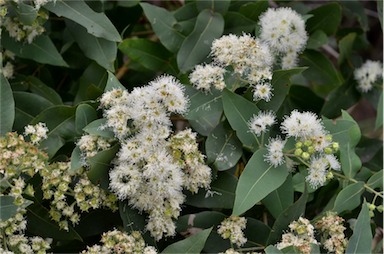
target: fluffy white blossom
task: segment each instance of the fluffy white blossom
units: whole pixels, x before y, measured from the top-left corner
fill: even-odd
[[[318,157],[314,157],[311,161],[309,169],[308,167],[309,172],[308,176],[306,178],[307,182],[311,185],[311,187],[315,189],[320,186],[324,185],[324,184],[326,180],[327,171],[329,164],[328,160],[326,158],[322,157],[316,158]]]
[[[233,216],[229,216],[231,217],[227,218],[223,221],[221,223],[218,227],[218,231],[217,229],[218,234],[220,234],[223,239],[229,239],[231,243],[235,244],[239,247],[243,245],[247,242],[247,238],[244,235],[243,231],[246,227],[247,220],[243,217]]]
[[[0,74],[1,72],[6,79],[11,79],[13,77],[14,73],[14,67],[12,63],[10,62],[6,62],[5,66],[0,69]]]
[[[373,87],[374,83],[380,80],[382,80],[383,76],[383,67],[381,62],[377,61],[367,60],[362,66],[354,71],[354,77],[358,84],[358,88],[361,92],[365,93],[370,91]]]
[[[195,87],[200,90],[202,90],[205,92],[210,92],[212,85],[215,89],[219,90],[223,90],[225,87],[224,77],[225,69],[219,66],[216,66],[212,64],[207,64],[203,65],[197,65],[193,71],[189,76],[190,81],[193,85]]]
[[[277,138],[270,139],[268,144],[267,147],[268,152],[267,153],[265,156],[265,161],[266,161],[275,167],[276,167],[283,164],[284,162],[284,156],[283,151],[286,141],[281,139],[280,137],[275,137]]]
[[[48,128],[47,128],[45,123],[39,122],[38,124],[34,125],[27,125],[25,128],[24,134],[27,136],[30,136],[30,139],[32,144],[36,144],[40,142],[42,140],[47,138]]]
[[[248,123],[248,125],[251,131],[252,132],[258,136],[262,133],[266,132],[268,127],[273,125],[276,121],[276,117],[274,113],[271,111],[260,111],[257,115],[253,115],[253,116]]]
[[[254,86],[253,95],[254,100],[256,101],[261,100],[270,101],[271,98],[273,94],[272,93],[273,88],[270,84],[266,83],[262,84],[258,84]]]
[[[325,131],[323,126],[320,120],[317,115],[311,112],[300,112],[297,110],[293,110],[289,116],[285,116],[284,120],[281,125],[281,129],[284,134],[287,134],[288,137],[302,138],[306,139],[315,136],[324,135]]]

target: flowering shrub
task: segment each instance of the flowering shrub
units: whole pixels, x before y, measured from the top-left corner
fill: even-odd
[[[234,1],[72,1],[58,0],[0,1],[1,68],[0,80],[0,253],[9,253],[334,253],[382,253],[383,176],[382,143],[383,108],[382,87],[383,83],[382,44],[382,2]]]

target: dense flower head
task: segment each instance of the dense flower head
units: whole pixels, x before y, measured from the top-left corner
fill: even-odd
[[[110,139],[95,135],[89,134],[88,134],[81,136],[81,138],[77,141],[77,145],[81,151],[83,159],[83,163],[85,163],[86,159],[90,158],[96,155],[98,152],[106,150],[110,148],[113,141],[113,139]]]
[[[383,79],[383,67],[381,62],[377,61],[367,60],[361,67],[357,68],[354,72],[354,77],[358,84],[358,87],[357,87],[360,91],[364,93],[368,92],[372,89],[374,84],[378,81]]]
[[[273,125],[276,121],[276,117],[274,113],[271,111],[260,111],[257,115],[253,115],[253,116],[248,123],[248,125],[250,129],[250,131],[258,136],[266,132],[268,127]]]
[[[268,153],[265,156],[265,161],[266,161],[275,167],[281,165],[285,162],[283,150],[286,142],[286,140],[282,140],[281,137],[277,137],[269,140],[269,144],[267,146]]]
[[[206,64],[202,65],[197,65],[193,71],[189,76],[190,81],[193,85],[196,88],[205,92],[209,92],[210,91],[212,86],[216,89],[222,91],[225,87],[224,76],[225,70],[224,68],[211,64]]]
[[[218,227],[217,233],[218,232],[223,239],[229,239],[231,243],[235,244],[240,247],[240,246],[244,245],[247,241],[247,239],[244,235],[243,231],[246,227],[247,220],[243,217],[233,216],[229,216],[231,217],[227,218],[223,221],[221,223]]]
[[[45,123],[40,122],[35,125],[29,125],[25,126],[25,130],[24,134],[25,136],[29,136],[32,144],[37,144],[42,140],[47,138],[48,128],[47,128]]]
[[[317,115],[311,112],[300,112],[297,110],[293,110],[289,116],[286,116],[284,120],[281,125],[281,131],[289,137],[302,138],[307,138],[324,134],[325,132],[324,128],[320,120]]]

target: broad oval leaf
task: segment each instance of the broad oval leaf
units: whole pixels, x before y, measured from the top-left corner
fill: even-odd
[[[106,138],[113,138],[114,136],[114,135],[113,131],[105,127],[106,121],[106,119],[105,118],[101,118],[93,121],[83,128],[83,130],[89,134],[91,134],[99,136]]]
[[[240,176],[236,190],[234,206],[232,214],[239,216],[251,208],[265,197],[284,183],[288,175],[288,170],[284,164],[275,168],[267,163],[264,159],[267,151],[264,147],[255,152],[247,164],[244,170]]]
[[[97,113],[95,109],[91,106],[87,104],[81,104],[77,106],[75,116],[75,124],[76,132],[81,135],[83,131],[83,128],[93,121],[97,118]]]
[[[187,235],[194,232],[199,231],[201,231],[206,228],[219,225],[226,217],[224,214],[216,211],[204,211],[199,213],[189,214],[183,215],[179,217],[176,223],[177,228],[176,229],[177,232],[183,235]]]
[[[224,27],[224,20],[221,14],[217,13],[213,13],[209,10],[204,10],[199,13],[194,29],[190,35],[184,40],[177,55],[177,63],[180,70],[185,73],[193,68],[197,64],[201,63],[206,58],[210,51],[211,45],[214,39],[219,37],[222,35]]]
[[[307,20],[306,24],[307,30],[310,34],[317,30],[323,30],[327,35],[331,35],[336,33],[338,27],[341,21],[341,8],[340,4],[336,3],[330,3],[321,6],[309,12],[308,14],[312,14],[313,16]]]
[[[377,188],[383,189],[383,170],[379,170],[381,171],[377,172],[368,179],[367,184],[369,187],[374,189]]]
[[[207,162],[212,164],[219,170],[226,170],[235,166],[237,162],[240,158],[242,154],[242,145],[236,136],[235,132],[229,128],[228,124],[219,124],[208,136],[205,143],[206,150],[207,156]]]
[[[366,203],[364,202],[361,210],[359,214],[354,228],[353,233],[349,241],[346,251],[346,253],[356,253],[354,254],[363,253],[371,253],[372,235],[370,220],[369,210]]]
[[[189,237],[185,239],[172,244],[166,247],[161,253],[201,253],[204,247],[206,241],[212,230],[212,227],[211,227]]]
[[[112,72],[108,71],[107,74],[108,72],[107,82],[105,86],[104,91],[105,92],[115,89],[121,89],[125,90],[125,88],[116,77]]]
[[[56,0],[56,1],[47,3],[43,7],[51,12],[55,13],[58,16],[67,18],[77,23],[86,28],[89,33],[97,37],[100,37],[112,41],[121,41],[121,37],[115,27],[104,13],[98,13],[92,10],[84,1],[80,0],[74,1],[70,1]]]
[[[248,122],[255,113],[256,115],[259,111],[258,107],[253,103],[247,100],[241,96],[234,93],[226,89],[223,92],[223,106],[225,115],[232,128],[236,131],[236,135],[242,143],[244,147],[252,151],[254,151],[260,146],[257,136],[249,130]]]
[[[281,250],[277,249],[277,247],[273,245],[268,245],[270,246],[266,246],[268,247],[264,249],[265,253],[268,254],[283,254],[283,252]]]
[[[0,72],[0,113],[1,111],[0,118],[0,135],[4,135],[8,132],[12,131],[12,127],[14,123],[15,117],[15,104],[11,88],[9,83],[7,79]]]
[[[32,26],[34,22],[38,15],[38,9],[37,9],[31,5],[23,3],[24,2],[19,2],[17,5],[17,6],[16,10],[19,21],[24,25],[28,26]]]
[[[257,246],[265,246],[267,242],[269,234],[270,234],[271,230],[271,228],[263,222],[250,217],[247,217],[247,222],[246,227],[244,231],[244,233],[247,239],[247,241],[244,247],[245,248],[249,247],[249,248]]]
[[[52,88],[43,83],[43,82],[35,77],[31,76],[28,76],[25,80],[25,82],[29,85],[29,89],[35,94],[37,94],[41,96],[56,105],[58,105],[63,104],[62,100],[59,94]]]
[[[335,199],[334,207],[332,210],[340,214],[341,212],[349,210],[352,210],[361,204],[361,196],[364,191],[364,183],[362,182],[356,182],[358,183],[353,183],[342,189],[337,196],[336,201]]]
[[[73,150],[71,154],[70,165],[70,171],[73,172],[78,172],[82,167],[84,163],[81,153],[81,151],[79,147],[77,145]]]
[[[338,46],[339,46],[340,54],[338,60],[338,64],[340,65],[351,56],[353,45],[357,36],[357,34],[355,33],[351,33],[340,39]]]

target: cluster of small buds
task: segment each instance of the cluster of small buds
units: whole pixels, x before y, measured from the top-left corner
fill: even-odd
[[[218,227],[217,233],[220,234],[223,239],[229,239],[231,243],[231,244],[235,244],[239,247],[243,245],[247,242],[247,238],[244,235],[243,231],[246,227],[247,220],[243,217],[234,216],[230,216],[223,221],[221,223]]]
[[[375,210],[379,212],[380,213],[384,212],[383,211],[383,205],[376,206],[376,205],[372,203],[368,203],[367,201],[367,205],[369,209],[369,213],[370,217],[374,217],[374,212]]]
[[[80,214],[78,210],[82,212],[88,212],[89,209],[96,209],[102,207],[106,207],[114,211],[118,209],[116,204],[117,198],[112,194],[107,193],[99,187],[91,183],[87,177],[83,174],[73,173],[69,170],[70,164],[63,161],[51,164],[40,172],[42,179],[42,184],[43,198],[51,200],[49,213],[51,218],[59,224],[60,228],[69,231],[69,221],[75,226],[80,220]],[[68,195],[74,197],[75,201],[70,204],[68,202]],[[73,188],[72,186],[76,178],[77,181]]]
[[[259,136],[267,131],[269,126],[272,126],[276,121],[276,117],[273,111],[260,111],[257,115],[253,115],[253,116],[248,123],[249,128],[251,132]]]
[[[317,221],[315,223],[315,228],[322,233],[321,238],[321,242],[324,248],[329,252],[333,253],[340,254],[344,253],[348,242],[344,234],[344,230],[346,229],[343,225],[344,219],[336,215],[336,213],[331,212],[327,212],[327,214]]]
[[[114,89],[103,94],[100,100],[106,120],[106,126],[113,130],[121,145],[120,149],[114,161],[115,166],[110,172],[110,187],[120,200],[127,200],[129,204],[135,208],[148,214],[148,221],[146,228],[156,240],[160,240],[163,236],[171,236],[175,234],[175,225],[173,220],[179,216],[182,204],[184,200],[183,187],[196,193],[199,187],[209,188],[211,178],[210,168],[204,165],[203,155],[198,151],[195,135],[189,129],[172,136],[170,114],[175,113],[184,113],[187,109],[188,100],[184,95],[183,87],[176,79],[170,76],[162,76],[143,87],[137,87],[130,93],[122,89]]]
[[[9,251],[1,252],[2,253],[11,253],[32,254],[45,254],[50,247],[50,244],[48,240],[44,240],[43,238],[35,236],[33,237],[28,237],[22,234],[17,234],[19,235],[14,235],[10,236],[6,244],[5,244],[8,250]]]
[[[382,82],[383,76],[383,66],[381,62],[377,61],[367,60],[361,67],[357,68],[354,72],[354,77],[358,84],[357,88],[358,88],[361,92],[366,93],[372,90],[373,86],[381,80]]]
[[[29,125],[25,126],[24,136],[29,136],[31,144],[37,144],[41,141],[47,138],[48,128],[47,128],[45,123],[40,122],[35,125]]]
[[[142,236],[139,231],[134,231],[129,235],[126,233],[115,229],[115,230],[104,233],[103,234],[101,239],[102,245],[87,246],[87,250],[80,252],[83,254],[99,254],[101,253],[106,254],[110,254],[114,253],[119,254],[127,253],[138,254],[154,254],[158,253],[156,249],[152,246],[146,246],[145,242]]]
[[[110,148],[112,143],[113,139],[108,139],[100,136],[89,134],[88,135],[84,135],[77,141],[77,145],[81,151],[82,155],[82,158],[85,164],[86,159],[88,159],[96,155],[98,152],[106,150]]]
[[[337,158],[334,154],[338,152],[339,146],[338,142],[333,142],[332,136],[325,129],[320,119],[313,112],[300,112],[294,109],[289,116],[286,116],[280,126],[282,133],[286,135],[286,139],[282,140],[280,137],[270,140],[270,142],[267,146],[268,152],[265,157],[265,160],[272,165],[276,167],[284,163],[286,157],[288,162],[288,155],[297,159],[299,163],[304,163],[308,168],[308,174],[306,179],[313,189],[323,185],[327,179],[332,179],[332,174],[330,170],[341,170],[341,165]],[[295,139],[295,148],[290,151],[283,151],[285,144],[288,139]]]
[[[306,254],[310,254],[312,249],[311,244],[318,244],[314,236],[314,227],[310,223],[310,221],[302,217],[300,217],[297,221],[293,221],[289,226],[290,232],[286,233],[282,235],[282,241],[278,243],[276,247],[281,250],[287,247],[293,246],[297,248],[301,253]]]
[[[263,254],[259,252],[252,252],[254,251],[248,252],[239,252],[232,248],[229,248],[231,249],[227,249],[225,252],[221,252],[218,254]]]
[[[259,24],[260,26],[260,39],[267,44],[275,55],[281,57],[281,65],[282,69],[288,69],[296,66],[298,55],[304,48],[308,39],[308,37],[305,28],[305,20],[296,12],[289,7],[275,8],[270,8],[260,16]]]
[[[224,76],[225,70],[224,68],[211,64],[205,64],[203,65],[197,65],[193,71],[189,76],[190,81],[196,88],[205,92],[209,92],[210,91],[212,86],[216,89],[222,91],[225,87]]]
[[[9,237],[11,236],[25,231],[27,224],[27,222],[24,216],[26,212],[26,209],[24,208],[19,207],[17,210],[16,214],[10,218],[4,221],[0,219],[0,230],[5,233],[5,235]],[[1,234],[0,237],[1,239]]]

